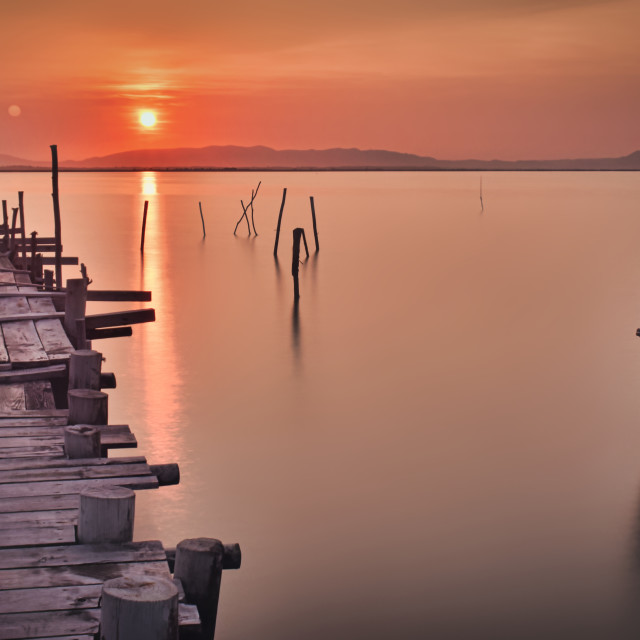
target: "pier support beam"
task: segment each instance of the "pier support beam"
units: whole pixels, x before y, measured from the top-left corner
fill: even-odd
[[[104,583],[102,590],[100,640],[178,640],[178,589],[170,579],[140,575],[140,576],[115,578]]]
[[[73,344],[77,347],[77,320],[85,319],[86,311],[87,289],[87,281],[83,278],[76,278],[66,280],[65,316],[64,319],[64,326],[67,333],[70,337]]]
[[[102,354],[97,351],[82,349],[70,354],[69,375],[69,389],[89,389],[100,390],[100,383],[102,360]]]
[[[222,572],[223,569],[240,568],[240,545],[224,545],[220,540],[208,538],[185,539],[177,545],[175,559],[174,576],[182,581],[187,601],[197,606],[201,621],[203,640],[213,640],[215,630]]]
[[[68,419],[71,425],[83,424],[90,425],[104,425],[108,424],[108,395],[103,392],[91,389],[71,389],[68,393],[69,414]]]
[[[64,448],[67,458],[72,459],[97,458],[101,457],[101,444],[100,431],[88,425],[75,425],[64,428]]]
[[[78,539],[80,543],[88,544],[95,543],[122,543],[131,542],[133,538],[135,503],[135,492],[128,488],[117,486],[99,486],[86,489],[80,494],[80,507],[78,517]]]

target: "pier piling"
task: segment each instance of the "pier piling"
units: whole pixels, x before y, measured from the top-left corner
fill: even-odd
[[[92,426],[86,425],[74,425],[65,427],[64,434],[64,449],[66,457],[70,459],[84,459],[97,458],[101,457],[101,443],[100,432]]]
[[[69,389],[68,396],[69,411],[68,418],[69,424],[74,425],[78,424],[99,425],[104,425],[108,424],[108,395],[101,391],[90,389]]]
[[[79,542],[83,544],[104,543],[124,543],[133,541],[134,516],[135,512],[135,494],[132,489],[120,486],[101,486],[84,489],[80,495],[80,507],[78,515],[78,528],[77,533]]]
[[[141,253],[144,252],[145,234],[146,230],[146,226],[148,207],[149,201],[145,200],[144,204],[143,217],[141,235],[141,240],[140,249]]]
[[[310,195],[310,202],[312,215],[313,229],[316,248],[316,252],[320,251],[319,250],[318,232],[317,231],[316,217],[314,201],[314,197]]]
[[[288,189],[284,188],[282,198],[279,214],[277,226],[275,242],[274,249],[274,256],[278,257],[277,256],[278,247],[282,216],[286,198],[286,193]]]

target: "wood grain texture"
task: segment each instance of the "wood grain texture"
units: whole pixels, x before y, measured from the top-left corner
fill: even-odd
[[[15,322],[2,322],[2,329],[6,348],[10,359],[12,363],[26,363],[48,361],[49,359],[37,333],[34,323],[28,320],[23,320]]]
[[[76,540],[74,525],[52,525],[54,526],[32,527],[5,529],[1,530],[0,541],[0,548],[9,548],[43,546],[62,544],[74,544]]]

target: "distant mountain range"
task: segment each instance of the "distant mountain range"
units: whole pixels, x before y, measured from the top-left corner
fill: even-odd
[[[124,152],[77,161],[60,161],[60,168],[71,170],[241,170],[513,170],[617,170],[640,170],[640,150],[626,156],[614,158],[604,158],[506,161],[500,160],[440,160],[432,157],[381,150],[367,150],[339,148],[320,150],[276,150],[263,146],[244,147],[236,146],[209,146],[201,148],[149,149]],[[51,165],[46,162],[35,162],[0,153],[0,170],[47,170]]]

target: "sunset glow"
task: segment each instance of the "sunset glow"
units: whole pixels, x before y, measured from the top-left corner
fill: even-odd
[[[0,124],[0,152],[36,159],[47,157],[49,143],[58,143],[63,158],[80,158],[140,148],[200,147],[213,144],[264,145],[282,149],[346,147],[383,148],[445,158],[514,158],[595,157],[623,155],[640,148],[640,48],[637,43],[640,5],[636,0],[450,0],[401,0],[391,3],[380,0],[327,0],[320,8],[290,0],[262,3],[252,0],[224,4],[193,0],[188,12],[169,0],[98,3],[32,1],[7,3],[3,8],[4,41],[0,80],[6,102]],[[142,109],[156,115],[156,126],[139,121]],[[20,105],[22,117],[8,117],[9,105]],[[123,29],[120,17],[126,14],[133,29]]]
[[[148,128],[153,127],[156,123],[156,118],[153,112],[147,111],[140,114],[140,123],[144,126]]]

